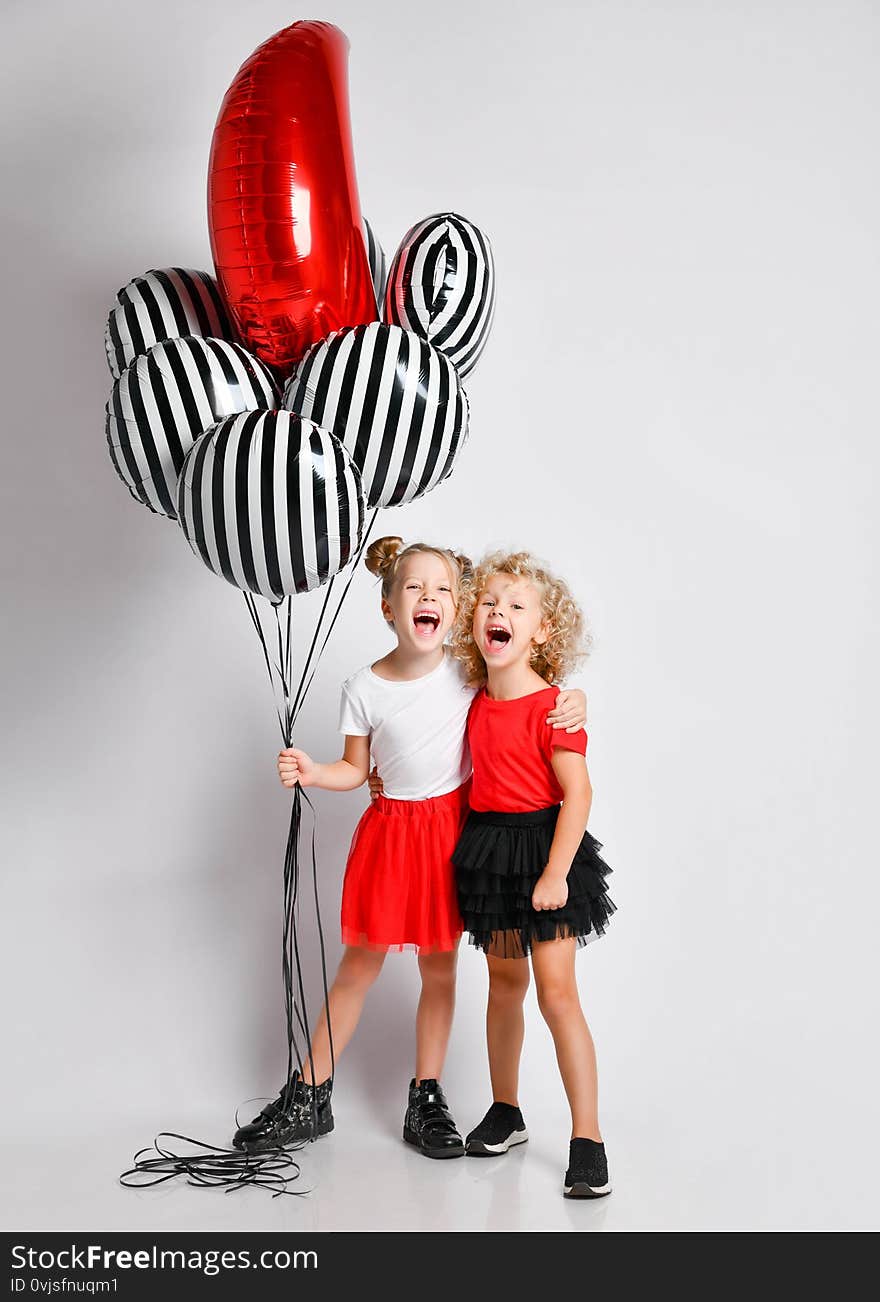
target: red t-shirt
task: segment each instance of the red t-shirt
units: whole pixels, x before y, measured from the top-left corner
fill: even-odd
[[[470,807],[475,811],[522,812],[546,808],[561,802],[564,797],[551,764],[552,750],[558,747],[586,755],[587,735],[583,729],[570,734],[563,729],[555,730],[545,722],[553,707],[560,688],[550,687],[514,700],[494,700],[488,697],[484,687],[474,698],[468,717],[468,737],[473,767]]]

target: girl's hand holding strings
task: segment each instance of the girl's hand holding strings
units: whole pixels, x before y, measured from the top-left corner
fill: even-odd
[[[277,765],[282,785],[288,788],[293,788],[298,784],[304,788],[313,785],[316,779],[318,766],[305,751],[294,748],[286,748],[279,753]]]
[[[371,770],[368,779],[368,783],[371,801],[375,801],[379,797],[384,795],[384,785],[378,773],[378,769],[375,765]]]

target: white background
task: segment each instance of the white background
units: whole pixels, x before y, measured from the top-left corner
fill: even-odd
[[[337,1079],[337,1132],[303,1157],[305,1200],[168,1187],[134,1194],[114,1183],[134,1152],[164,1126],[225,1144],[236,1105],[281,1086],[280,872],[288,799],[275,780],[276,726],[260,654],[239,596],[195,561],[175,525],[136,506],[115,476],[104,447],[104,320],[117,288],[151,266],[209,266],[204,181],[214,117],[235,70],[261,41],[299,15],[279,2],[14,2],[4,6],[2,91],[4,305],[3,382],[4,764],[4,1229],[856,1229],[877,1225],[876,864],[876,477],[880,193],[876,175],[879,13],[870,3],[555,3],[333,4],[321,12],[349,34],[352,114],[362,206],[390,255],[410,223],[441,208],[462,212],[490,235],[498,262],[498,312],[490,346],[469,382],[473,436],[453,478],[424,501],[383,516],[383,529],[471,550],[510,542],[551,558],[584,602],[597,644],[581,680],[589,696],[594,833],[604,842],[619,910],[607,938],[578,957],[583,998],[599,1049],[604,1132],[617,1191],[595,1207],[561,1200],[568,1117],[547,1034],[531,1001],[521,1097],[533,1142],[500,1163],[428,1163],[400,1143],[417,987],[412,956],[391,956]],[[340,679],[389,646],[372,579],[359,576],[312,693],[298,740],[330,758]],[[467,950],[445,1085],[462,1128],[473,1126],[490,1100],[482,1035],[485,980],[481,957]],[[321,901],[336,967],[340,873],[363,796],[319,795]]]

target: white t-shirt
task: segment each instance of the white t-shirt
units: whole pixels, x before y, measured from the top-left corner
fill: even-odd
[[[370,737],[370,749],[388,798],[400,800],[418,800],[446,794],[458,788],[472,773],[466,733],[467,714],[476,690],[465,684],[463,666],[446,651],[441,664],[424,676],[410,681],[389,681],[378,676],[367,665],[343,683],[338,730],[345,735]]]

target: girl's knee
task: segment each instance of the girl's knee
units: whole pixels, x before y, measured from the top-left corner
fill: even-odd
[[[444,952],[419,956],[418,964],[423,988],[454,992],[456,983],[457,967],[457,952],[453,951],[449,953]]]
[[[548,1023],[563,1020],[581,1012],[578,990],[574,980],[537,981],[537,995],[540,1012]]]
[[[491,1000],[523,1001],[528,989],[530,978],[528,961],[524,959],[491,959],[489,963],[489,991]]]

